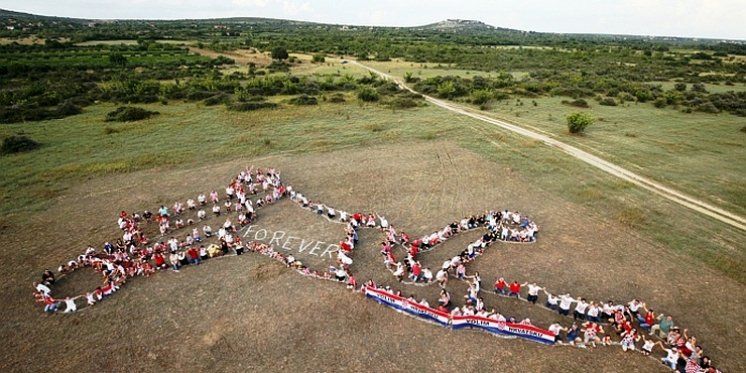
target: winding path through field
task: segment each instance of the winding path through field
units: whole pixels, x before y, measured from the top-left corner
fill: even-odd
[[[427,101],[441,108],[485,122],[495,125],[527,137],[540,141],[549,146],[554,147],[574,157],[617,177],[632,183],[688,208],[742,230],[746,230],[746,219],[738,215],[690,196],[643,176],[637,174],[601,158],[543,134],[538,133],[516,125],[480,114],[466,107],[429,96],[422,95]],[[398,84],[401,88],[417,94],[421,94],[408,86],[402,81],[388,74],[363,64],[356,61],[349,62],[363,68]]]

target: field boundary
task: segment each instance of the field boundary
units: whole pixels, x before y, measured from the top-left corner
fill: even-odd
[[[624,168],[578,148],[543,134],[532,131],[523,127],[477,113],[466,107],[423,94],[409,87],[402,81],[391,75],[356,61],[350,62],[378,75],[383,78],[394,82],[403,89],[421,95],[430,103],[441,108],[485,122],[495,125],[521,135],[540,141],[546,145],[553,147],[569,155],[612,175],[634,184],[683,206],[720,221],[736,228],[746,231],[746,219],[736,214],[683,193],[646,177],[637,174]]]

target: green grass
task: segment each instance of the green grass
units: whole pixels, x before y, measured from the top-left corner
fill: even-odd
[[[493,115],[520,124],[530,126],[550,134],[564,142],[572,144],[632,170],[742,215],[746,213],[746,135],[739,130],[746,124],[745,118],[727,114],[684,113],[670,108],[660,109],[648,104],[634,104],[612,107],[599,105],[590,99],[591,109],[578,109],[562,104],[562,98],[536,98],[537,106],[533,106],[532,99],[522,99],[524,106],[516,106],[517,100],[508,100],[494,104],[489,112]],[[566,124],[566,115],[578,111],[587,111],[598,119],[582,136],[569,135]]]
[[[146,109],[160,111],[160,116],[139,122],[110,124],[104,122],[105,114],[114,109],[113,105],[104,104],[88,107],[83,114],[58,120],[0,126],[0,135],[22,132],[44,144],[39,150],[0,158],[3,177],[0,181],[0,211],[4,219],[25,219],[35,215],[64,192],[84,179],[107,174],[157,168],[161,170],[196,167],[231,159],[281,153],[327,152],[343,148],[440,140],[453,141],[495,162],[497,167],[510,167],[523,179],[569,202],[585,206],[596,214],[628,226],[643,239],[657,242],[698,261],[741,282],[746,282],[746,255],[743,244],[746,236],[743,232],[707,218],[611,176],[546,146],[501,130],[494,126],[430,106],[394,112],[379,105],[362,105],[350,96],[345,104],[322,103],[315,107],[284,106],[280,109],[242,113],[230,112],[222,106],[207,107],[191,103],[143,105]],[[713,169],[733,170],[733,178],[743,177],[743,169],[736,165],[714,164]],[[594,138],[593,132],[602,130],[604,123],[590,130],[588,138]],[[537,110],[549,105],[542,102]],[[679,156],[667,158],[671,163]],[[647,160],[651,168],[655,160]],[[588,141],[584,138],[573,141]]]

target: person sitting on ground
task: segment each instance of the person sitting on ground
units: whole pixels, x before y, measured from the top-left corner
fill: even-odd
[[[48,286],[53,285],[55,281],[55,277],[52,271],[48,269],[47,269],[43,272],[42,277],[42,281],[41,283]]]
[[[206,238],[212,237],[213,234],[212,229],[209,225],[204,225],[202,229],[202,230]]]
[[[521,284],[519,284],[516,280],[509,285],[509,292],[508,297],[513,297],[520,298]]]
[[[554,336],[554,342],[561,344],[562,343],[560,340],[560,335],[561,331],[567,331],[568,329],[563,327],[558,323],[554,323],[549,326],[547,330],[553,334]]]
[[[666,348],[661,342],[656,343],[667,353],[667,357],[661,358],[661,362],[666,365],[672,370],[676,370],[679,358],[680,357],[678,349],[674,347],[670,348]]]
[[[652,327],[655,323],[656,319],[656,316],[653,310],[647,308],[646,303],[642,303],[642,306],[646,313],[642,316],[639,312],[637,316],[637,320],[641,328],[649,332],[650,332]]]
[[[650,329],[649,335],[657,334],[661,338],[666,338],[671,330],[674,326],[672,318],[670,315],[666,316],[667,315],[660,314],[657,318],[659,324],[652,325]]]
[[[194,247],[190,247],[187,251],[188,257],[190,264],[194,265],[198,265],[202,262],[200,258],[199,253]]]

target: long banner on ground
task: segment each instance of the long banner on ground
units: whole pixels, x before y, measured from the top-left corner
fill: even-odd
[[[493,334],[501,336],[517,337],[544,344],[554,344],[555,335],[548,331],[531,325],[527,325],[503,322],[478,316],[453,316],[447,313],[428,307],[423,306],[417,303],[384,290],[366,286],[364,289],[365,295],[381,304],[391,307],[398,311],[403,312],[436,324],[456,330],[466,328],[480,329]]]

